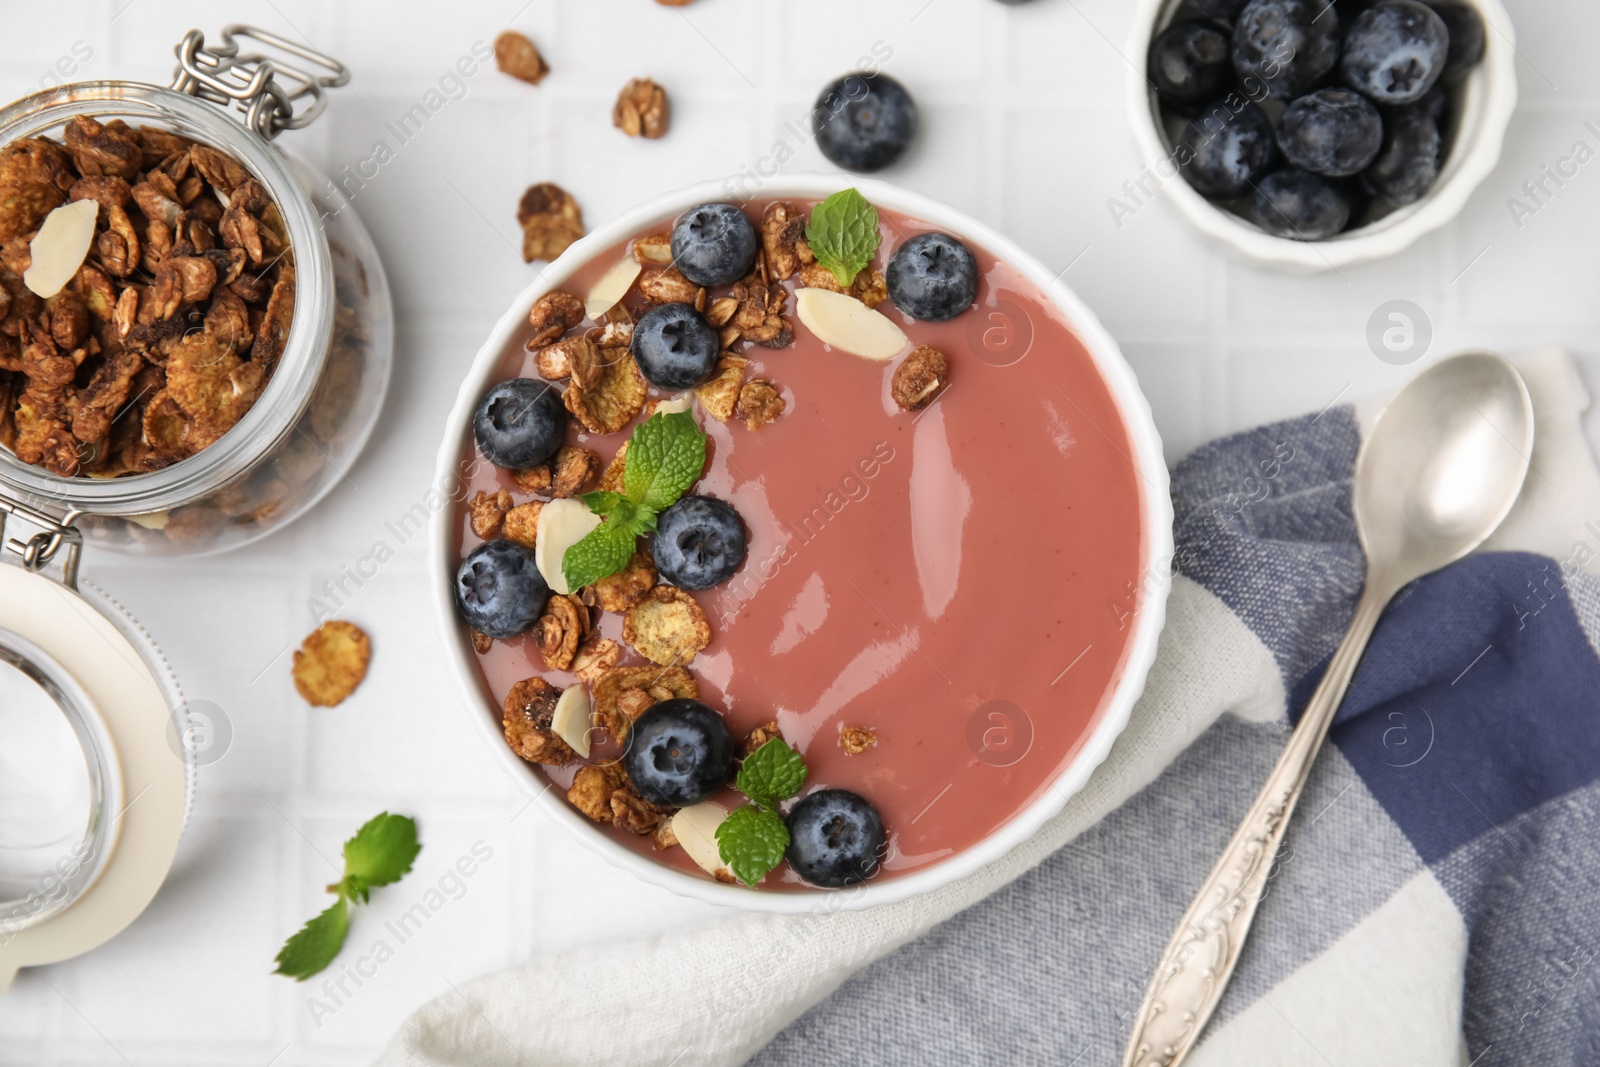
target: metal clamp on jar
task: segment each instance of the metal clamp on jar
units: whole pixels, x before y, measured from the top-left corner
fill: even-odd
[[[142,135],[192,153],[190,142],[227,154],[240,168],[236,193],[252,178],[278,211],[298,287],[272,375],[239,421],[200,448],[143,470],[96,470],[92,448],[79,453],[84,472],[66,476],[20,458],[15,414],[0,410],[0,737],[0,992],[20,968],[72,958],[106,941],[131,924],[157,893],[173,864],[209,736],[204,705],[188,706],[155,642],[114,599],[78,576],[82,552],[106,547],[141,553],[198,553],[236,547],[281,527],[313,505],[338,480],[364,444],[383,398],[392,361],[392,313],[384,273],[369,236],[335,190],[269,143],[280,131],[304,126],[322,110],[325,89],[349,79],[337,62],[260,30],[230,25],[215,47],[191,30],[176,48],[180,63],[171,89],[122,81],[79,83],[30,96],[0,111],[0,178],[14,142],[58,134],[79,115],[106,127],[120,119],[165,133]],[[16,240],[0,243],[0,342],[0,398],[9,384],[43,391],[39,367],[62,356],[34,331],[53,328],[49,297],[19,295]],[[129,305],[154,298],[161,284],[137,254],[122,263]],[[164,327],[156,315],[141,323],[135,315],[121,326],[148,325],[161,341],[179,345],[203,326]],[[91,320],[108,350],[179,356],[177,349],[122,349],[109,314]],[[47,385],[68,406],[93,388],[58,373]],[[240,49],[251,38],[316,69]],[[154,229],[147,194],[117,224],[139,217]],[[92,251],[76,270],[110,270]],[[222,248],[212,262],[238,265],[239,251]],[[23,339],[39,346],[11,366]],[[104,204],[95,203],[97,233],[105,233]],[[141,404],[137,397],[113,415],[113,423]],[[213,184],[190,197],[228,195]],[[229,345],[228,368],[247,364]],[[60,187],[57,202],[83,199]],[[31,318],[17,320],[19,302],[32,309]]]
[[[94,381],[51,382],[53,412],[65,428],[50,439],[72,476],[19,457],[23,416],[37,418],[40,405],[16,406],[25,389],[42,388],[27,357],[30,325],[17,319],[61,300],[88,305],[88,328],[103,357],[139,339],[154,382],[161,382],[170,347],[213,326],[198,304],[162,303],[161,256],[172,251],[172,230],[194,211],[187,202],[137,200],[114,214],[100,204],[94,245],[60,295],[44,299],[23,290],[21,265],[29,262],[27,235],[0,235],[0,282],[10,298],[0,309],[0,491],[48,513],[74,512],[89,544],[139,554],[202,554],[246,544],[294,521],[340,481],[364,445],[379,412],[392,365],[393,313],[383,268],[371,239],[340,190],[271,142],[280,132],[313,122],[326,104],[325,89],[347,83],[348,71],[332,58],[256,28],[234,24],[209,47],[200,31],[191,30],[175,48],[179,61],[170,88],[125,81],[80,82],[33,94],[0,110],[0,177],[7,152],[24,139],[63,139],[68,125],[82,118],[153,141],[158,130],[224,155],[264,193],[271,225],[287,247],[264,265],[248,258],[242,280],[230,279],[230,294],[247,281],[265,288],[277,259],[292,256],[288,300],[268,307],[268,318],[293,306],[287,330],[268,363],[255,352],[257,395],[222,433],[185,424],[184,394],[155,414],[148,409],[164,389],[135,390],[110,412],[111,430],[97,443],[84,443],[73,412],[92,403]],[[201,226],[193,244],[224,253],[241,244],[227,225],[229,195],[212,182],[198,192],[195,205],[224,219]],[[119,223],[138,251],[113,265],[100,244]],[[259,305],[251,306],[235,330],[267,329]],[[113,277],[123,289],[124,311],[104,286]],[[249,344],[229,354],[250,372]],[[270,49],[272,55],[242,49],[246,40]]]

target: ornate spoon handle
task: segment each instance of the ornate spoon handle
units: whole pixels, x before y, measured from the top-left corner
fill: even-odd
[[[1312,765],[1391,592],[1376,593],[1370,576],[1348,629],[1274,769],[1241,824],[1187,910],[1162,955],[1135,1020],[1123,1062],[1125,1067],[1176,1067],[1189,1052],[1223,994],[1253,920],[1275,856]]]

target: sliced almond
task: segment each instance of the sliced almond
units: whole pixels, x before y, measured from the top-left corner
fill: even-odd
[[[23,280],[27,288],[42,298],[53,298],[77,272],[84,262],[94,236],[99,204],[94,200],[77,200],[51,211],[30,243],[30,266],[24,271]]]
[[[887,317],[853,297],[824,289],[807,287],[797,290],[795,295],[797,315],[804,326],[827,345],[861,357],[877,361],[887,361],[900,354],[909,343],[903,331]]]
[[[588,318],[596,320],[614,307],[627,293],[642,270],[641,264],[630,256],[621,260],[603,274],[590,290],[585,300],[585,313]]]
[[[686,391],[659,402],[655,409],[655,414],[685,413],[692,410],[694,406],[694,395],[692,391]]]
[[[557,498],[544,504],[539,513],[536,530],[535,560],[538,569],[552,591],[565,595],[572,593],[562,569],[562,562],[566,551],[599,525],[603,521],[578,498]]]
[[[679,844],[693,861],[709,874],[732,876],[722,860],[715,833],[728,814],[725,808],[713,801],[703,802],[681,809],[671,819],[671,829]]]
[[[587,759],[590,755],[590,736],[592,704],[588,690],[581,684],[576,684],[562,691],[552,714],[551,729],[581,757]]]

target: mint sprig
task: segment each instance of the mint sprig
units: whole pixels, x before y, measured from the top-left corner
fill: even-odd
[[[759,807],[769,810],[775,809],[777,802],[797,794],[806,780],[807,768],[799,752],[782,739],[773,737],[744,760],[736,776],[735,786]]]
[[[805,233],[806,240],[818,261],[833,274],[841,286],[850,287],[858,273],[870,264],[880,245],[877,209],[852,187],[831,195],[813,208]]]
[[[782,818],[775,811],[744,805],[730,812],[718,827],[715,834],[721,859],[742,882],[752,886],[782,861],[791,837]]]
[[[687,412],[658,413],[636,427],[630,439],[624,470],[624,492],[595,491],[581,497],[593,513],[602,516],[603,522],[564,553],[561,567],[569,588],[576,590],[624,569],[632,557],[638,537],[655,529],[657,514],[678,500],[699,478],[706,460],[706,437]]]
[[[807,777],[807,769],[799,752],[782,739],[775,736],[742,761],[734,785],[752,801],[733,810],[718,827],[715,835],[720,858],[741,881],[752,887],[782,860],[791,839],[784,821],[777,811],[777,803],[798,794]]]
[[[326,889],[338,895],[336,901],[289,938],[275,958],[277,973],[303,981],[326,968],[339,954],[349,929],[349,905],[368,902],[371,888],[394,883],[409,872],[421,848],[414,819],[385,812],[368,821],[343,845],[344,875]]]

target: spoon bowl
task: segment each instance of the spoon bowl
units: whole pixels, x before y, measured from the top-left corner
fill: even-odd
[[[1513,505],[1530,465],[1534,428],[1531,399],[1521,376],[1506,360],[1489,352],[1470,352],[1439,362],[1408,384],[1385,409],[1358,454],[1351,500],[1358,533],[1368,561],[1370,584],[1392,590],[1465,556],[1497,529]]]

